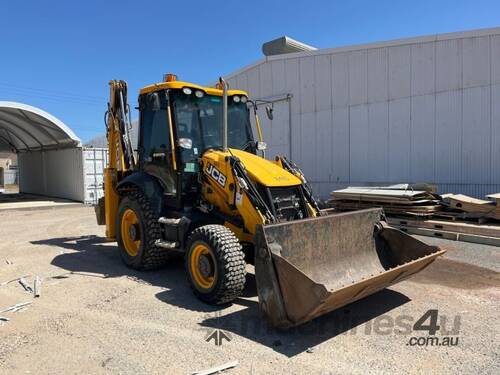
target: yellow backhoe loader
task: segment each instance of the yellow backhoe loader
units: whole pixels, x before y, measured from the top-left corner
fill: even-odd
[[[380,209],[372,209],[334,215],[327,215],[321,211],[301,170],[284,156],[278,156],[272,161],[263,158],[265,147],[255,101],[250,100],[245,91],[231,90],[222,78],[215,88],[178,81],[176,75],[165,75],[163,82],[144,87],[139,94],[139,139],[137,149],[133,149],[130,135],[131,125],[126,82],[114,80],[110,82],[110,99],[106,116],[109,162],[105,172],[104,197],[96,208],[99,224],[106,224],[106,237],[117,242],[122,259],[130,268],[145,270],[160,267],[175,253],[183,254],[188,278],[195,295],[204,302],[211,304],[225,304],[237,298],[245,287],[246,263],[255,264],[255,274],[260,308],[274,326],[287,327],[300,324],[394,284],[423,269],[445,251],[429,246],[406,234],[388,226]],[[254,141],[251,123],[253,115],[259,139]],[[266,107],[267,116],[272,118],[272,108]]]

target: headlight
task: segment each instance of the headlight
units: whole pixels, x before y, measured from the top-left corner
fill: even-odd
[[[189,150],[192,149],[192,139],[186,138],[179,138],[178,143],[179,147]]]
[[[267,148],[267,143],[259,141],[257,143],[256,141],[256,146],[257,150],[262,151],[266,150]]]
[[[195,92],[195,96],[198,98],[202,98],[204,96],[204,92],[200,90],[198,90]]]
[[[246,103],[248,99],[246,96],[241,96],[241,101],[242,103]]]
[[[240,101],[240,97],[235,95],[235,96],[232,97],[234,102],[237,103],[241,102]]]
[[[184,94],[189,95],[193,92],[192,91],[190,88],[186,87],[185,86],[182,90]]]

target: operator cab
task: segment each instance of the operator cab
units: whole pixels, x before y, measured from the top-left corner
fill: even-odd
[[[161,181],[166,195],[167,206],[180,209],[186,205],[191,206],[199,196],[198,174],[200,166],[199,160],[206,150],[222,148],[222,127],[223,105],[222,90],[204,87],[174,80],[145,87],[141,91],[139,98],[140,124],[138,155],[138,168],[156,177]],[[252,132],[246,92],[231,89],[228,93],[228,147],[256,154],[257,149]]]

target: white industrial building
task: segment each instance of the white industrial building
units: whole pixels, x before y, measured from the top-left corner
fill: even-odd
[[[500,28],[436,35],[346,47],[316,50],[306,45],[291,45],[282,38],[264,46],[266,57],[227,76],[231,87],[247,90],[254,99],[265,99],[274,102],[274,118],[271,122],[261,115],[270,156],[282,152],[300,165],[314,187],[315,193],[325,198],[331,190],[347,186],[374,185],[409,182],[425,182],[437,184],[439,192],[463,193],[479,197],[500,191]],[[302,48],[304,52],[289,53]]]

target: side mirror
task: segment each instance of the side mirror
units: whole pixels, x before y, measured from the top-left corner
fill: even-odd
[[[257,140],[256,145],[257,150],[262,151],[263,151],[267,149],[267,143],[259,141],[258,142]]]
[[[179,138],[178,142],[178,146],[184,149],[188,150],[192,149],[192,139],[188,138]]]
[[[149,106],[151,110],[156,111],[160,110],[161,108],[160,98],[158,93],[156,91],[155,93],[151,93],[148,98],[149,100]]]
[[[269,120],[273,120],[273,107],[271,106],[266,106],[265,111],[266,109],[266,114]]]

